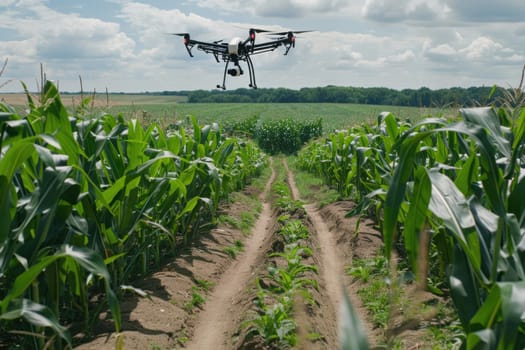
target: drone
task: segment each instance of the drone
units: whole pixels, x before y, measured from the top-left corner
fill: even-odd
[[[274,50],[283,45],[285,49],[284,55],[288,54],[291,48],[294,48],[296,39],[295,35],[311,31],[295,31],[273,32],[262,29],[250,28],[248,37],[244,40],[237,37],[226,43],[221,40],[213,42],[204,42],[191,39],[190,33],[172,33],[172,35],[177,35],[183,37],[183,42],[190,57],[194,57],[192,51],[194,46],[208,54],[212,54],[219,64],[221,60],[226,63],[224,71],[222,85],[216,85],[218,89],[226,90],[225,82],[227,74],[236,77],[244,74],[239,62],[244,60],[247,64],[250,82],[249,87],[257,90],[253,63],[250,55],[274,51]],[[269,33],[276,36],[273,40],[256,44],[255,41],[257,33]],[[230,63],[234,66],[228,69]]]

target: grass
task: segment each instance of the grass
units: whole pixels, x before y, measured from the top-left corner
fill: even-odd
[[[389,272],[387,268],[385,257],[379,256],[368,259],[356,259],[352,261],[352,266],[347,268],[347,273],[357,280],[359,280],[366,285],[359,289],[358,293],[366,308],[369,312],[375,327],[386,328],[389,317],[390,287],[387,282]]]
[[[182,329],[180,330],[174,334],[174,338],[177,344],[182,347],[186,347],[185,346],[190,340],[190,338],[188,334],[186,329]],[[171,348],[170,346],[170,349],[180,349],[177,347]]]
[[[248,235],[251,229],[254,225],[256,220],[256,216],[252,213],[248,212],[241,212],[241,219],[240,226],[241,232]]]
[[[263,120],[288,118],[313,120],[322,117],[324,126],[327,131],[349,127],[355,124],[375,119],[382,111],[389,111],[401,116],[415,120],[420,120],[424,115],[439,113],[439,110],[425,108],[386,106],[350,104],[322,103],[259,103],[255,104],[235,103],[223,103],[219,104],[207,103],[194,103],[162,104],[157,103],[153,104],[136,104],[125,106],[124,105],[112,107],[109,112],[123,113],[127,117],[140,117],[145,113],[160,118],[166,118],[170,121],[183,120],[188,115],[194,115],[203,122],[239,120],[257,115]]]
[[[258,177],[252,179],[250,185],[251,186],[252,186],[256,189],[258,193],[264,192],[265,187],[267,182],[271,175],[271,167],[269,166],[265,166],[261,171],[261,175]],[[257,207],[259,213],[262,209],[262,206],[261,201],[258,199],[260,198],[252,197],[258,203]]]
[[[201,290],[207,292],[214,286],[214,282],[205,280],[203,279],[196,279],[197,287]]]
[[[192,314],[195,307],[199,307],[199,308],[203,305],[205,301],[205,297],[200,293],[198,292],[198,288],[194,286],[192,289],[191,299],[187,302],[185,303],[183,307],[185,311]]]
[[[238,219],[230,215],[220,215],[218,218],[219,223],[228,225],[236,229],[240,229],[240,223]]]
[[[246,192],[235,192],[230,194],[228,200],[229,202],[238,204],[244,210],[234,211],[230,210],[228,214],[222,214],[218,216],[218,222],[229,226],[232,228],[240,230],[245,236],[249,235],[257,219],[258,215],[262,210],[262,203],[256,194],[262,192],[267,181],[270,175],[271,170],[269,167],[265,167],[262,171],[262,175],[252,180],[254,181],[249,185],[254,188],[254,191]]]
[[[218,221],[223,224],[227,225],[235,229],[239,230],[245,235],[249,235],[253,226],[254,226],[257,216],[261,209],[261,203],[242,195],[243,194],[235,193],[231,195],[234,197],[239,198],[245,203],[244,207],[249,209],[238,213],[231,213],[235,215],[221,215],[218,217]],[[253,202],[253,205],[249,204]]]
[[[325,185],[322,179],[308,172],[299,169],[295,165],[296,157],[289,157],[288,163],[294,172],[295,182],[301,198],[308,202],[318,202],[320,207],[334,202],[340,199],[340,194],[334,189],[332,189]]]
[[[205,297],[200,293],[202,292],[206,293],[214,286],[214,282],[209,281],[202,279],[196,279],[196,285],[192,286],[191,299],[185,303],[184,302],[183,309],[189,313],[193,313],[194,307],[201,307],[205,302]]]
[[[417,301],[416,294],[409,289],[410,284],[405,284],[400,279],[392,282],[386,260],[382,255],[371,258],[353,260],[351,267],[347,267],[346,273],[362,283],[359,288],[358,294],[369,314],[374,326],[383,330],[386,336],[385,341],[387,347],[391,349],[405,349],[404,338],[396,335],[396,328],[401,323],[416,319],[428,317],[429,321],[422,322],[427,331],[420,341],[425,345],[422,349],[456,349],[463,335],[461,327],[457,322],[449,322],[456,317],[452,305],[448,302],[438,300],[432,303]]]
[[[160,120],[168,125],[177,121],[184,121],[189,114],[197,117],[201,123],[232,121],[237,121],[256,116],[264,120],[270,120],[290,118],[308,120],[323,119],[323,126],[325,131],[347,128],[360,123],[374,121],[381,112],[388,111],[403,118],[407,118],[413,121],[417,121],[428,115],[453,114],[457,112],[444,109],[373,105],[330,103],[184,103],[185,98],[180,96],[164,96],[141,94],[97,94],[93,105],[96,110],[101,110],[115,115],[122,113],[125,118],[152,119]],[[5,99],[7,103],[19,107],[25,106],[27,102],[24,96],[20,94],[2,94],[0,97]],[[72,109],[80,103],[80,95],[64,95],[61,100]],[[92,96],[87,92],[83,98]]]
[[[239,253],[243,251],[244,246],[243,242],[239,240],[235,240],[234,244],[232,246],[226,247],[222,250],[231,257],[234,258],[236,258]]]
[[[325,337],[321,334],[317,332],[311,332],[307,334],[307,339],[311,341],[312,342],[321,341],[325,339]]]

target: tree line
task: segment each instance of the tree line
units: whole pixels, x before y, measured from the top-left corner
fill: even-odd
[[[187,96],[188,103],[347,103],[402,106],[431,107],[486,105],[498,101],[503,95],[503,90],[485,86],[464,88],[456,87],[433,90],[426,87],[422,87],[418,89],[408,89],[398,90],[381,87],[353,87],[327,86],[325,87],[316,87],[302,88],[298,90],[282,88],[240,89],[226,91],[216,90],[172,91],[163,91],[162,95],[180,95]]]

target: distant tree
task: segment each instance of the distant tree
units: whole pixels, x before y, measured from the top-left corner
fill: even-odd
[[[455,87],[444,89],[432,90],[427,87],[422,87],[416,90],[410,89],[396,90],[384,87],[373,87],[369,88],[359,87],[345,87],[329,85],[324,87],[303,88],[296,90],[282,88],[256,89],[241,89],[225,91],[214,90],[210,91],[203,90],[174,92],[163,92],[163,94],[172,94],[188,96],[188,103],[204,102],[227,103],[290,103],[297,102],[320,103],[348,103],[403,106],[426,107],[465,106],[493,104],[502,93],[499,89],[493,96],[489,98],[492,88],[488,87],[471,87],[467,88]]]

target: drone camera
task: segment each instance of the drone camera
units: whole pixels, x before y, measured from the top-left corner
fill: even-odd
[[[227,70],[228,74],[232,76],[239,76],[243,74],[243,72],[240,67],[237,66],[237,67],[230,69]]]

